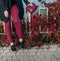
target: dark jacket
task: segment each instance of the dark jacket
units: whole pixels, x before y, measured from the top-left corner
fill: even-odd
[[[0,0],[0,20],[3,21],[7,21],[7,19],[4,15],[4,11],[7,10],[7,7],[4,1],[5,0]]]
[[[19,17],[22,21],[24,14],[24,10],[22,1],[24,1],[26,5],[29,3],[28,0],[11,0],[11,4],[12,6],[15,2],[16,3],[19,9]]]
[[[7,18],[5,17],[3,12],[5,11],[3,10],[8,10],[9,12],[11,8],[15,3],[18,7],[19,11],[19,16],[21,20],[23,19],[24,11],[22,0],[0,0],[0,19],[3,21],[7,21]],[[28,2],[29,4],[28,0],[23,0],[27,6]],[[1,12],[2,10],[2,14]]]

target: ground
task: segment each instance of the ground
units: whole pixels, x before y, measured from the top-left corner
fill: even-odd
[[[16,52],[14,52],[10,50],[10,46],[8,47],[0,47],[0,61],[60,61],[60,46],[56,45],[51,45],[47,46],[49,45],[46,45],[42,46],[40,48],[34,47],[30,49],[19,49],[18,47]]]

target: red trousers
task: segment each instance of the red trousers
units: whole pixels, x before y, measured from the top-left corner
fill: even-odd
[[[22,31],[21,24],[19,17],[19,11],[17,6],[15,5],[13,5],[10,11],[11,15],[13,19],[14,27],[15,25],[16,32],[18,36],[18,38],[23,38],[23,37]],[[5,22],[5,30],[7,37],[7,38],[9,42],[9,43],[13,42],[13,40],[11,30],[11,25],[10,20],[9,18],[7,22]]]

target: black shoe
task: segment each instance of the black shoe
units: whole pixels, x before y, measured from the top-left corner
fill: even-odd
[[[19,42],[20,48],[24,49],[24,42],[20,42],[20,44]]]
[[[12,51],[16,51],[16,49],[15,45],[12,45],[11,48]]]

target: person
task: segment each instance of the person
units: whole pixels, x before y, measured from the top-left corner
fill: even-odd
[[[0,17],[1,21],[4,21],[5,23],[5,30],[7,37],[8,40],[10,44],[11,48],[12,51],[16,51],[16,48],[13,42],[12,33],[11,32],[11,28],[10,15],[12,16],[13,20],[12,20],[14,24],[16,31],[17,34],[19,39],[19,43],[21,48],[24,48],[24,44],[23,37],[22,28],[20,20],[22,20],[23,19],[24,11],[22,0],[4,0],[0,0]],[[27,1],[29,0],[23,0],[24,1],[26,5],[32,5]]]

